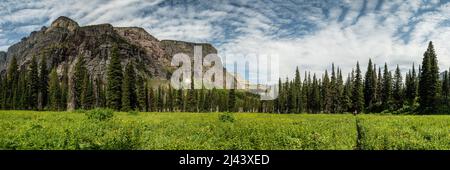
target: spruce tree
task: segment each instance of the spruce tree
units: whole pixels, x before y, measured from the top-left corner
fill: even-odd
[[[331,112],[332,102],[332,91],[330,82],[327,70],[325,70],[325,74],[323,78],[322,87],[322,94],[323,110],[325,113],[329,113]]]
[[[40,109],[46,108],[48,101],[48,85],[49,77],[48,79],[49,73],[47,67],[47,61],[45,56],[42,56],[40,64],[40,68],[39,77],[40,81],[39,88],[39,94],[40,98],[39,101],[39,105]]]
[[[432,42],[430,40],[427,50],[424,54],[420,76],[419,85],[419,100],[420,106],[419,111],[426,114],[438,112],[437,107],[440,88],[439,90],[439,71],[437,59]]]
[[[359,62],[357,62],[356,68],[356,72],[353,84],[352,100],[353,104],[353,112],[359,113],[363,111],[364,105],[364,99],[363,88],[361,72],[359,65]]]
[[[123,111],[127,111],[134,110],[136,107],[137,102],[136,87],[136,81],[135,76],[136,76],[133,65],[132,63],[128,63],[125,69],[125,72],[123,80],[122,91],[122,109]]]
[[[123,77],[122,68],[118,52],[117,45],[114,45],[112,49],[111,54],[110,60],[107,71],[107,90],[106,94],[107,98],[107,107],[111,108],[112,109],[119,110],[121,109],[122,101],[121,102],[122,94],[122,81]]]
[[[60,103],[61,95],[60,82],[57,73],[56,68],[53,68],[50,74],[49,89],[49,104],[50,110],[58,110],[62,109],[60,108],[61,104]]]
[[[150,88],[149,91],[149,111],[153,112],[157,111],[157,101],[154,90],[151,86]]]
[[[392,77],[390,71],[388,70],[387,63],[385,63],[383,77],[383,83],[381,100],[382,102],[382,110],[390,109],[390,108],[389,104],[391,103],[392,91]]]
[[[380,107],[382,103],[383,89],[384,80],[383,79],[383,75],[381,69],[381,67],[378,67],[377,85],[376,91],[377,101],[376,100],[377,111],[380,111]]]
[[[83,107],[81,101],[82,93],[85,83],[84,80],[87,74],[87,70],[85,62],[83,55],[80,55],[76,64],[75,63],[74,73],[72,77],[73,87],[74,90],[72,94],[73,94],[74,100],[74,107],[75,109]]]
[[[338,80],[339,69],[338,68],[338,72],[336,75],[335,66],[333,62],[332,64],[332,68],[330,84],[330,90],[331,106],[330,111],[331,113],[335,113],[339,112],[340,104],[341,106],[340,99],[340,86]]]
[[[137,93],[138,107],[140,111],[147,111],[147,102],[146,87],[144,79],[143,80],[142,76],[138,76],[136,83],[137,83]]]
[[[86,75],[85,73],[83,80],[83,85],[80,102],[82,108],[85,109],[92,109],[94,105],[95,96],[94,95],[93,86],[93,82],[87,73]]]
[[[61,98],[59,104],[60,102],[60,107],[63,111],[64,110],[67,108],[68,90],[68,67],[66,63],[64,66],[62,78],[61,85]]]
[[[13,56],[13,57],[10,64],[8,69],[7,76],[5,79],[7,81],[5,84],[5,89],[4,108],[7,109],[14,108],[13,104],[14,98],[14,91],[16,90],[18,83],[19,76],[18,69],[17,61],[15,56]]]
[[[367,69],[365,76],[364,83],[364,97],[365,105],[364,103],[365,109],[366,107],[369,112],[371,110],[375,102],[376,90],[376,77],[374,77],[374,73],[373,66],[371,59],[369,59],[369,61]]]
[[[398,64],[397,66],[394,77],[394,78],[393,97],[396,109],[400,109],[403,105],[403,90],[402,85],[403,85],[401,73]]]
[[[29,93],[28,100],[28,104],[31,110],[32,109],[37,109],[38,105],[38,101],[39,85],[40,81],[39,80],[38,69],[38,65],[36,59],[36,57],[32,57],[31,63],[29,67],[29,71],[27,76],[28,80],[28,87]]]
[[[342,110],[347,112],[351,112],[352,104],[352,93],[353,89],[352,86],[353,86],[352,82],[353,82],[352,78],[351,73],[349,73],[345,84],[344,87],[343,93],[343,97],[342,101],[343,107],[342,105],[343,109]]]
[[[302,86],[300,74],[299,69],[297,66],[295,73],[295,77],[294,81],[295,87],[295,112],[297,113],[301,113],[303,111],[302,102],[302,89],[301,91]]]
[[[446,70],[444,73],[442,81],[442,87],[441,85],[442,89],[441,93],[442,95],[442,103],[444,106],[448,106],[449,102],[450,83],[449,80],[449,72]]]
[[[338,100],[337,102],[335,101],[334,103],[336,110],[337,113],[342,113],[346,110],[343,109],[344,101],[343,103],[344,98],[343,93],[344,95],[344,82],[342,74],[342,70],[339,68],[338,67],[338,72],[336,88],[337,92],[336,95],[337,95],[336,99]]]
[[[314,73],[312,82],[311,97],[311,107],[312,113],[319,113],[321,109],[320,102],[320,90],[319,83],[316,77],[316,73],[315,75]]]

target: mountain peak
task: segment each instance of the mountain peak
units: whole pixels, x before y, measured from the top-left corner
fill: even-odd
[[[55,28],[60,27],[65,28],[71,31],[73,31],[79,27],[78,23],[73,20],[69,18],[64,16],[61,16],[56,19],[56,20],[52,22],[51,27],[51,28]]]

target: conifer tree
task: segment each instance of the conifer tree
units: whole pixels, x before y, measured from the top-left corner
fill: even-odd
[[[376,90],[376,77],[374,77],[374,73],[373,66],[371,59],[369,59],[369,61],[367,69],[365,76],[364,83],[364,99],[365,103],[364,106],[369,110],[371,110],[375,102]]]
[[[391,103],[392,91],[392,77],[390,71],[388,70],[387,63],[385,63],[383,77],[383,84],[381,100],[382,100],[382,110],[390,109],[390,108],[389,104]]]
[[[323,112],[328,113],[332,112],[331,111],[332,103],[332,95],[330,82],[327,70],[325,70],[325,74],[323,78],[322,86],[322,90],[323,108]]]
[[[382,102],[383,90],[383,83],[384,85],[383,75],[381,69],[381,67],[378,67],[377,85],[376,94],[377,98],[376,105],[378,110],[376,111],[381,111],[379,110]]]
[[[420,76],[419,85],[419,100],[420,106],[419,111],[426,114],[433,113],[437,113],[437,107],[439,96],[439,71],[437,59],[432,42],[430,40],[427,50],[424,54]]]
[[[13,56],[13,57],[10,64],[8,69],[7,76],[5,79],[6,83],[5,84],[5,89],[4,108],[7,109],[14,108],[13,104],[12,104],[14,100],[14,92],[17,87],[18,81],[19,76],[18,69],[17,61],[15,56]]]
[[[147,99],[146,91],[146,87],[144,79],[143,80],[142,76],[138,76],[137,79],[136,84],[137,82],[137,93],[138,107],[140,111],[147,111],[147,104],[146,97]]]
[[[121,108],[122,103],[121,99],[122,91],[122,81],[123,77],[122,68],[118,52],[117,45],[114,45],[111,52],[111,56],[107,71],[107,94],[106,92],[107,100],[107,107],[117,110],[120,110]]]
[[[340,99],[340,86],[339,82],[337,73],[336,75],[335,66],[333,62],[332,64],[332,70],[331,75],[330,88],[331,106],[330,111],[331,113],[335,113],[339,112],[340,104],[341,106]],[[339,68],[338,70],[338,75],[339,73]]]
[[[357,62],[356,68],[355,79],[354,77],[353,88],[352,96],[353,108],[353,112],[359,113],[363,111],[364,105],[364,99],[363,88],[361,72],[359,65],[359,62]]]
[[[64,110],[67,108],[68,90],[68,67],[66,63],[64,66],[62,78],[61,85],[61,92],[60,107],[63,111]]]
[[[319,83],[316,77],[316,73],[315,75],[314,73],[312,82],[311,99],[311,103],[312,113],[319,113],[321,109],[320,102],[320,94]]]
[[[403,91],[402,84],[403,86],[402,79],[403,81],[400,70],[398,64],[397,66],[394,77],[393,97],[393,98],[395,102],[395,109],[400,109],[402,107],[403,103]]]
[[[294,82],[296,90],[295,88],[295,112],[297,113],[301,113],[303,111],[302,102],[302,91],[301,89],[302,87],[300,74],[298,66],[296,69]]]
[[[450,87],[449,72],[446,70],[444,73],[442,81],[442,87],[441,85],[442,89],[441,93],[442,95],[442,101],[443,99],[442,103],[444,106],[448,106],[449,104]]]
[[[39,97],[40,97],[39,101],[39,105],[40,109],[42,109],[46,107],[48,102],[48,82],[49,78],[48,77],[49,73],[47,67],[47,61],[45,56],[42,56],[39,68],[40,69],[39,74],[40,83],[39,86]]]
[[[125,71],[122,88],[122,100],[121,98],[122,104],[122,109],[123,111],[127,111],[134,110],[136,107],[137,102],[136,87],[136,81],[134,68],[132,63],[128,63],[125,69]]]
[[[87,74],[87,70],[85,62],[83,55],[80,55],[74,69],[75,70],[73,75],[72,78],[74,92],[73,93],[74,101],[74,105],[75,109],[77,108],[81,108],[82,106],[81,99],[82,95],[83,87],[85,84],[84,80]]]
[[[150,86],[149,93],[149,109],[152,113],[153,112],[157,111],[156,107],[157,108],[156,104],[157,106],[157,101],[156,97],[154,93],[155,93],[153,88],[151,87]]]
[[[53,68],[50,74],[49,89],[49,105],[51,110],[60,110],[61,102],[60,104],[61,95],[60,82],[57,73],[56,68]]]
[[[83,84],[81,96],[80,103],[82,108],[85,109],[92,109],[94,105],[95,96],[94,95],[93,86],[93,82],[87,73],[86,75],[85,73],[83,80]]]
[[[38,105],[38,99],[39,85],[40,81],[39,80],[38,69],[38,65],[36,59],[36,57],[33,57],[31,61],[27,78],[28,78],[28,87],[29,93],[28,100],[28,104],[31,110],[32,109],[37,109]]]
[[[309,103],[308,105],[309,99],[308,100],[309,89],[308,78],[305,70],[305,77],[303,81],[302,90],[302,102],[303,100],[302,105],[303,111],[308,112],[309,112]]]
[[[351,111],[352,105],[352,88],[353,90],[352,86],[353,86],[352,82],[353,82],[352,78],[351,73],[349,73],[345,84],[344,86],[343,95],[343,99],[342,104],[343,102],[343,108],[342,110],[347,112]]]

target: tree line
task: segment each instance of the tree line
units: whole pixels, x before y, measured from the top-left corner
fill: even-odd
[[[113,46],[110,61],[107,67],[106,83],[102,82],[100,77],[95,78],[88,73],[84,57],[79,56],[74,67],[73,75],[69,78],[67,66],[60,68],[63,76],[58,76],[58,67],[47,68],[46,58],[42,55],[40,63],[34,56],[26,69],[18,69],[17,58],[13,57],[6,73],[0,76],[0,109],[46,110],[64,110],[68,109],[68,103],[72,103],[74,109],[90,109],[98,107],[109,108],[120,111],[132,111],[130,110],[161,112],[171,112],[175,111],[186,112],[258,112],[281,113],[375,113],[383,112],[404,113],[448,113],[450,104],[450,76],[447,70],[440,77],[437,58],[431,41],[417,70],[413,64],[410,70],[403,76],[398,65],[394,72],[390,71],[386,62],[382,67],[376,65],[369,59],[366,72],[362,74],[359,61],[345,79],[341,69],[332,65],[331,72],[325,71],[323,75],[318,75],[305,72],[302,80],[298,66],[293,79],[279,79],[278,87],[279,97],[271,101],[260,101],[258,96],[243,90],[205,89],[174,89],[168,85],[153,86],[148,79],[136,73],[133,63],[127,63],[123,69],[119,56],[117,46]]]
[[[281,113],[343,113],[347,112],[354,113],[378,113],[382,112],[397,113],[415,113],[419,114],[450,113],[450,104],[449,100],[450,88],[450,82],[449,73],[447,70],[440,75],[436,53],[431,41],[423,57],[423,60],[417,71],[413,63],[412,68],[406,73],[404,79],[398,64],[394,71],[390,71],[387,64],[378,67],[369,59],[366,71],[364,75],[361,71],[359,61],[344,81],[341,69],[337,68],[332,63],[331,74],[326,70],[324,74],[320,77],[315,74],[305,73],[304,78],[302,82],[299,70],[297,69],[293,80],[286,79],[286,81],[279,80],[279,98],[275,101],[274,112]]]
[[[73,68],[73,74],[70,78],[68,65],[64,65],[61,69],[62,76],[58,76],[58,71],[56,66],[50,66],[53,68],[47,68],[46,57],[42,56],[39,63],[36,56],[32,58],[26,69],[19,69],[16,58],[14,56],[10,63],[6,74],[0,76],[0,108],[5,109],[28,110],[54,110],[56,111],[67,110],[70,103],[74,109],[110,108],[119,111],[129,111],[133,110],[158,112],[169,111],[194,112],[232,111],[257,112],[259,103],[258,96],[244,91],[217,89],[208,90],[204,89],[184,89],[177,90],[166,84],[156,86],[152,86],[149,79],[137,74],[133,63],[129,62],[123,69],[117,47],[113,45],[110,61],[107,67],[106,83],[102,82],[101,78],[89,74],[84,57],[79,55]]]

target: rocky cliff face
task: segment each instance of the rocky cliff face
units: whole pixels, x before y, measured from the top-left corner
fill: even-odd
[[[0,51],[0,72],[4,73],[13,56],[17,59],[20,70],[25,70],[30,62],[33,56],[37,57],[46,56],[48,67],[56,67],[59,75],[61,76],[64,68],[68,68],[69,79],[74,71],[73,67],[80,57],[83,56],[87,64],[87,68],[90,76],[101,81],[106,82],[106,72],[113,45],[117,45],[123,67],[128,63],[134,64],[136,69],[137,74],[149,78],[166,80],[170,78],[171,73],[175,69],[169,65],[173,54],[180,52],[184,52],[192,57],[194,44],[203,46],[203,55],[218,52],[211,44],[199,44],[186,42],[166,40],[161,41],[151,35],[141,28],[135,27],[114,27],[110,24],[106,24],[86,26],[79,26],[76,22],[69,18],[65,17],[58,17],[48,28],[44,26],[40,30],[32,32],[29,36],[24,38],[19,42],[11,46],[6,53]]]
[[[0,68],[6,67],[3,65],[6,64],[7,57],[7,53],[3,51],[0,51]],[[2,70],[1,68],[0,70]]]
[[[92,76],[101,78],[105,81],[106,68],[113,44],[117,44],[123,65],[130,62],[135,64],[138,73],[144,76],[155,78],[168,79],[173,69],[170,65],[170,61],[173,55],[179,52],[184,52],[192,57],[194,44],[203,46],[203,54],[217,53],[217,51],[212,45],[168,40],[161,41],[151,35],[141,28],[135,27],[114,27],[109,24],[105,24],[80,27],[76,22],[69,18],[65,17],[60,17],[52,23],[50,27],[42,27],[41,30],[32,32],[29,36],[24,38],[18,43],[13,45],[9,48],[7,53],[0,53],[0,71],[6,70],[9,62],[15,56],[21,69],[25,69],[33,56],[40,57],[46,55],[48,67],[53,66],[58,68],[59,75],[63,67],[67,65],[70,70],[80,56],[84,57],[88,66],[88,69]]]

